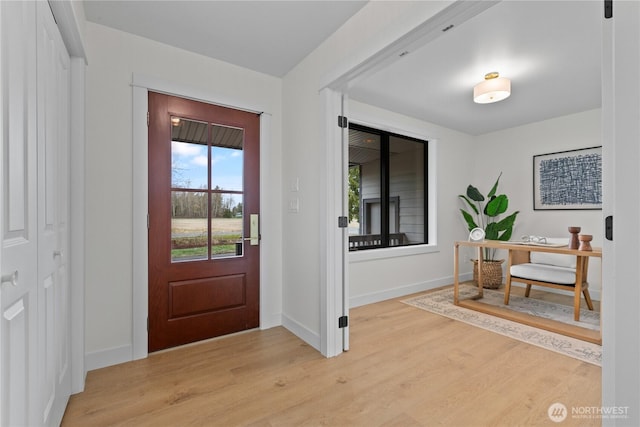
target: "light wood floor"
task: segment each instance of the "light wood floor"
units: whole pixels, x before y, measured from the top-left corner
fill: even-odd
[[[71,397],[62,426],[235,426],[239,425],[270,426],[511,426],[557,425],[548,418],[547,411],[551,404],[561,402],[568,408],[569,416],[562,424],[580,426],[601,425],[600,420],[571,418],[572,407],[601,407],[601,368],[403,304],[397,299],[351,309],[351,351],[329,360],[281,327],[246,333],[154,354],[146,359],[88,372],[85,392]],[[553,300],[563,299],[548,293]]]

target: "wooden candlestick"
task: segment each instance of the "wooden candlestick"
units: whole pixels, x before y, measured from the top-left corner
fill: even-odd
[[[592,248],[590,242],[592,239],[592,235],[586,235],[580,234],[578,237],[580,241],[580,244],[578,249],[582,251],[592,251]]]
[[[581,227],[571,226],[573,227],[568,227],[568,231],[572,234],[571,235],[569,243],[569,249],[578,249],[579,247],[579,243],[578,234],[581,230]]]

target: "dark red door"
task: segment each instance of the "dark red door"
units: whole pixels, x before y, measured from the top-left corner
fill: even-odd
[[[259,115],[251,113],[161,94],[149,92],[149,103],[149,352],[252,328],[259,326],[259,155]]]

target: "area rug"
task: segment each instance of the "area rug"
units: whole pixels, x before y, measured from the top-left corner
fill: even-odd
[[[598,345],[497,317],[453,305],[453,287],[440,290],[401,301],[405,304],[456,320],[546,349],[569,356],[601,367],[602,347]],[[511,295],[509,308],[557,320],[565,310],[562,305]],[[599,328],[599,314],[584,310],[581,314],[581,321],[578,325],[584,327]],[[491,304],[491,300],[497,305],[502,305],[503,293],[496,291],[485,289],[483,302]],[[459,290],[461,299],[467,298],[477,294],[477,288],[462,283]],[[566,316],[571,323],[573,307],[568,307],[571,315]]]

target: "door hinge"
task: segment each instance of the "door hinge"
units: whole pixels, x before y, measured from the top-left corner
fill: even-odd
[[[338,318],[339,323],[338,325],[339,327],[340,328],[344,328],[348,326],[348,316],[342,316]]]
[[[348,126],[348,121],[347,117],[341,115],[339,116],[338,117],[338,126],[341,128],[347,128]]]
[[[613,0],[604,0],[604,15],[605,19],[609,19],[612,18],[613,14]]]
[[[147,316],[147,332],[149,332],[149,319]]]
[[[147,229],[150,229],[150,217],[148,213],[147,216]]]
[[[338,217],[338,227],[341,228],[347,228],[348,226],[348,218],[345,216],[342,216]]]
[[[149,128],[150,122],[150,113],[148,110],[147,115],[147,125]]]

